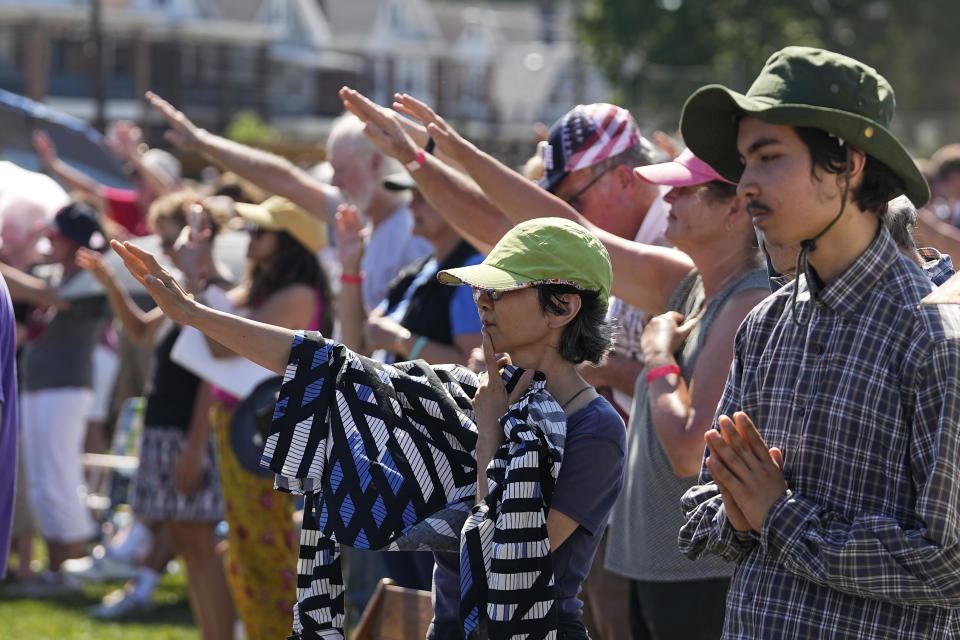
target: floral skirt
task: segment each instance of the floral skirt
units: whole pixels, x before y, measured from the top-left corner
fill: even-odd
[[[293,605],[296,601],[296,569],[298,558],[298,528],[293,521],[293,496],[274,490],[272,477],[257,476],[244,469],[235,457],[229,441],[230,414],[219,401],[211,408],[211,423],[217,448],[222,491],[228,532],[227,577],[238,613],[244,623],[248,640],[276,640],[285,638],[291,633]]]

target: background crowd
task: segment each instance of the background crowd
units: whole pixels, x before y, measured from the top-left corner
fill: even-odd
[[[11,528],[10,594],[33,598],[63,596],[91,579],[130,579],[89,614],[109,619],[135,616],[148,609],[158,578],[174,555],[184,561],[193,616],[204,639],[287,637],[297,597],[297,543],[303,503],[273,489],[274,479],[257,465],[273,375],[243,362],[226,348],[166,319],[105,249],[113,238],[161,251],[188,291],[215,309],[291,329],[315,330],[383,363],[422,359],[430,364],[459,363],[479,371],[485,367],[477,305],[469,287],[445,287],[436,280],[439,271],[478,264],[510,228],[533,217],[570,217],[597,235],[610,254],[614,277],[608,317],[617,321],[616,346],[601,365],[581,364],[580,374],[615,406],[627,424],[623,489],[607,520],[596,528],[595,558],[576,602],[592,638],[719,638],[733,565],[716,557],[690,562],[676,545],[685,517],[676,505],[701,472],[705,432],[711,429],[731,363],[736,332],[751,309],[792,278],[798,267],[797,250],[759,240],[743,193],[727,178],[667,135],[645,137],[629,111],[611,104],[575,105],[530,145],[530,161],[517,172],[473,146],[427,105],[401,92],[385,107],[346,87],[339,94],[346,111],[333,125],[325,144],[329,182],[277,155],[239,144],[202,129],[160,96],[148,94],[149,103],[165,120],[170,151],[148,147],[135,123],[112,123],[106,139],[129,173],[129,190],[106,186],[66,163],[43,130],[33,136],[47,176],[24,176],[0,223],[0,268],[13,302],[19,391],[3,384],[5,438],[10,393],[19,394],[19,453],[0,437],[0,491],[11,490],[12,528],[0,509],[0,544]],[[881,218],[900,250],[940,284],[954,272],[950,259],[960,247],[960,144],[948,144],[918,164],[931,188],[932,199],[920,210],[901,198]],[[354,613],[363,608],[376,577],[388,576],[402,585],[427,590],[457,558],[423,552],[351,553],[347,556],[348,602]],[[103,478],[87,453],[135,454],[140,460],[128,497],[133,519],[114,534],[107,511],[87,499]],[[181,175],[178,155],[197,152],[218,169],[199,178]],[[132,423],[129,398],[145,397],[136,447],[123,444]],[[48,562],[38,573],[31,565],[33,536],[43,538]],[[116,469],[105,475],[119,485]]]

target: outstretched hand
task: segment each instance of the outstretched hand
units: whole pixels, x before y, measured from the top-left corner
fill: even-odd
[[[198,127],[179,110],[158,95],[148,91],[145,96],[147,100],[164,118],[170,128],[164,135],[165,139],[177,147],[184,150],[199,150],[202,146],[202,137],[204,130]]]
[[[359,92],[348,87],[344,87],[338,92],[345,108],[352,113],[365,124],[364,132],[377,147],[385,154],[396,159],[405,164],[414,160],[418,154],[419,148],[404,128],[397,113],[391,110],[378,105]]]
[[[422,123],[426,128],[429,135],[434,139],[437,149],[445,155],[461,164],[468,154],[475,151],[474,145],[465,139],[450,125],[431,108],[425,103],[405,93],[397,93],[394,98],[393,109],[399,112],[410,116]]]
[[[197,305],[169,272],[160,265],[153,254],[138,247],[129,242],[120,243],[113,239],[110,246],[121,258],[129,271],[144,287],[167,317],[179,324],[188,324]]]

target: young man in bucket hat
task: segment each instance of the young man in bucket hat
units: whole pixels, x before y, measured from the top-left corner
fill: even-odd
[[[855,60],[824,50],[790,47],[773,55],[745,96],[715,84],[696,91],[684,107],[680,129],[692,150],[728,179],[736,180],[757,228],[771,246],[799,245],[798,279],[764,301],[747,316],[737,335],[733,362],[713,428],[705,436],[709,450],[699,483],[681,498],[687,520],[680,533],[680,548],[692,559],[712,553],[738,563],[727,598],[724,638],[951,638],[960,633],[960,467],[955,463],[960,455],[960,314],[950,308],[918,307],[932,286],[921,270],[899,252],[879,219],[889,198],[904,192],[918,207],[926,202],[930,191],[902,145],[887,130],[895,107],[892,88],[875,70]]]

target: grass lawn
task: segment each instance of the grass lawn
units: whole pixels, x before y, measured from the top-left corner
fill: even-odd
[[[138,615],[136,619],[113,622],[102,622],[91,619],[85,612],[87,608],[98,604],[103,596],[119,586],[117,582],[86,586],[82,593],[62,599],[22,599],[8,595],[9,582],[0,583],[0,638],[11,640],[193,640],[200,638],[190,612],[184,573],[180,572],[163,576],[154,596],[155,607],[148,612]]]

